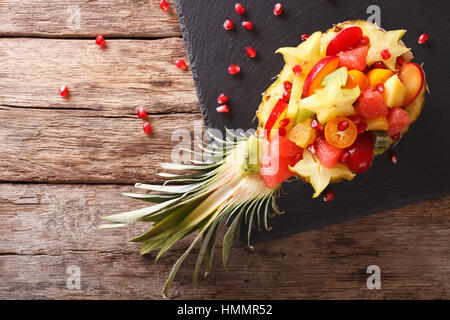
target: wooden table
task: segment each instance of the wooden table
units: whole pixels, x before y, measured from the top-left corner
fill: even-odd
[[[169,13],[161,12],[157,0],[34,1],[0,0],[0,178],[0,298],[101,299],[160,299],[160,291],[171,266],[186,248],[187,240],[180,243],[155,265],[154,256],[140,257],[137,245],[127,241],[141,230],[139,226],[120,230],[97,230],[101,216],[137,208],[143,204],[119,196],[120,192],[133,190],[132,184],[137,181],[151,182],[156,164],[169,159],[172,146],[171,133],[174,128],[192,129],[194,120],[201,120],[191,73],[178,70],[173,64],[176,58],[187,59],[173,3]],[[257,245],[254,253],[240,247],[233,250],[227,270],[222,268],[220,259],[216,259],[214,271],[194,291],[190,285],[195,255],[188,259],[177,277],[169,296],[176,298],[216,299],[355,298],[450,298],[450,196]],[[141,105],[149,110],[154,135],[146,137],[134,112]],[[382,290],[367,290],[368,265],[378,265],[381,269]],[[81,289],[67,289],[67,268],[74,265],[81,269]],[[60,84],[68,84],[70,98],[61,98],[57,92]],[[106,48],[96,46],[93,39],[99,34],[106,36]]]

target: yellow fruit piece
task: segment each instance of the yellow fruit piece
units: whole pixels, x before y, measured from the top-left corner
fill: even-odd
[[[311,127],[311,123],[312,119],[308,119],[304,121],[300,123],[299,123],[292,128],[287,137],[287,138],[295,143],[302,148],[305,148],[315,142],[316,136],[316,130],[315,130]]]
[[[321,165],[317,157],[313,156],[307,149],[304,149],[303,154],[303,159],[298,162],[294,167],[289,167],[289,169],[311,184],[315,191],[313,198],[317,198],[324,189],[328,186],[330,182],[336,182],[343,179],[352,180],[356,175],[344,164],[340,163],[336,164],[333,168],[329,169]]]
[[[402,106],[405,99],[406,92],[406,88],[396,74],[392,76],[384,83],[384,89],[383,96],[385,104],[389,107],[398,107]]]
[[[358,70],[349,70],[348,73],[347,83],[345,87],[344,88],[348,89],[352,89],[356,87],[358,85],[360,89],[362,93],[363,92],[367,89],[369,85],[369,81],[364,73]]]
[[[365,121],[367,125],[367,130],[377,130],[386,131],[388,128],[388,121],[386,117],[387,116],[379,116],[374,118],[366,119]]]
[[[390,78],[394,75],[392,71],[388,69],[385,69],[378,68],[370,70],[367,74],[367,77],[369,81],[369,85],[374,88],[375,88],[377,84],[383,84]]]
[[[416,121],[418,118],[420,114],[424,104],[426,87],[426,83],[424,82],[423,86],[419,94],[418,95],[410,104],[405,107],[405,111],[408,113],[409,121],[410,124]]]

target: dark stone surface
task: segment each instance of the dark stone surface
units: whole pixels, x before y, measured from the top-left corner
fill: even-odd
[[[301,35],[319,30],[324,31],[336,23],[352,19],[366,19],[371,15],[366,12],[369,5],[378,5],[381,9],[381,26],[388,30],[405,28],[409,32],[402,38],[415,55],[414,62],[423,63],[431,93],[427,98],[424,111],[418,120],[396,148],[400,162],[394,167],[385,155],[376,159],[371,170],[349,182],[334,185],[336,200],[332,203],[325,203],[320,199],[311,199],[313,191],[308,184],[297,182],[285,184],[284,189],[288,194],[277,201],[286,214],[271,220],[272,232],[253,233],[256,241],[282,236],[344,221],[448,194],[450,172],[449,168],[450,158],[448,137],[450,124],[448,96],[449,74],[449,46],[448,37],[450,30],[447,20],[450,14],[450,1],[439,0],[423,1],[356,1],[352,0],[338,1],[282,1],[286,11],[279,17],[273,16],[272,9],[275,1],[260,0],[240,1],[247,9],[245,17],[239,17],[234,10],[235,0],[212,1],[208,0],[177,0],[177,8],[203,115],[207,126],[214,128],[245,128],[256,127],[257,123],[253,120],[263,92],[267,89],[284,64],[282,57],[273,53],[277,48],[285,46],[297,46],[301,41]],[[230,115],[216,114],[217,98],[223,91],[229,96]],[[238,78],[228,74],[227,69],[232,62],[241,65],[241,74]],[[257,59],[249,59],[245,53],[245,46],[254,46],[257,51]],[[236,28],[231,31],[225,31],[222,26],[226,18],[234,20]],[[422,46],[417,43],[418,36],[424,32],[429,33],[430,41]],[[241,27],[243,20],[252,20],[256,26],[251,32]]]

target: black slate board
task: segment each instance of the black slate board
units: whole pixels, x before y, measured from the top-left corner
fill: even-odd
[[[297,46],[301,41],[301,34],[319,30],[325,31],[336,23],[352,19],[366,19],[371,15],[366,12],[369,5],[378,5],[381,9],[381,26],[386,29],[408,29],[403,39],[407,46],[412,48],[416,62],[423,63],[432,95],[427,96],[425,108],[420,118],[396,148],[400,162],[394,167],[385,156],[377,157],[371,170],[349,182],[334,185],[336,200],[331,203],[324,203],[321,198],[311,199],[313,189],[305,183],[297,182],[285,184],[284,189],[289,194],[278,200],[280,208],[287,213],[270,221],[273,230],[269,232],[254,232],[254,240],[259,241],[287,235],[341,222],[428,199],[440,197],[449,193],[450,161],[449,143],[450,107],[448,100],[450,45],[448,38],[450,31],[448,20],[450,13],[450,1],[445,0],[415,1],[396,1],[388,0],[376,1],[334,0],[283,0],[285,11],[280,17],[273,16],[272,9],[277,1],[259,0],[239,0],[247,9],[245,17],[239,17],[234,10],[235,0],[176,0],[178,14],[206,126],[214,128],[254,128],[258,125],[253,119],[261,99],[261,95],[269,86],[284,64],[282,57],[273,53],[277,48],[285,46]],[[223,91],[229,96],[231,113],[226,116],[216,113],[217,97]],[[228,74],[227,68],[232,62],[241,65],[241,76],[235,77]],[[257,59],[253,60],[246,57],[244,49],[248,45],[257,49]],[[417,37],[427,31],[431,40],[424,46],[417,44]],[[226,18],[232,19],[237,27],[232,31],[225,31],[222,26]],[[255,26],[253,31],[244,30],[240,24],[246,19],[253,21]]]

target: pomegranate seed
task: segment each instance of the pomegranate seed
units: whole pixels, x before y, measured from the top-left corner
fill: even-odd
[[[339,131],[345,131],[349,126],[349,122],[347,121],[343,121],[339,122],[337,127]]]
[[[366,36],[364,36],[361,40],[360,42],[362,46],[363,44],[364,46],[370,43],[370,41],[368,37]]]
[[[302,73],[302,67],[299,65],[295,65],[292,69],[294,73],[296,76],[300,76]]]
[[[339,160],[339,162],[344,163],[346,163],[349,156],[349,152],[348,151],[344,151]]]
[[[400,134],[396,134],[392,136],[391,135],[391,139],[395,141],[399,140],[401,138]]]
[[[289,91],[284,91],[283,94],[283,100],[287,102],[291,101],[290,100],[291,94]]]
[[[175,64],[179,69],[184,70],[188,67],[187,66],[186,62],[182,59],[176,59],[175,62]]]
[[[166,12],[168,11],[170,7],[169,3],[165,0],[161,0],[159,6],[160,4],[161,11],[162,9],[165,13]]]
[[[311,124],[311,128],[313,128],[315,130],[323,131],[323,127],[322,124],[319,123],[318,120],[314,119],[313,121],[312,119],[310,126]]]
[[[335,200],[335,194],[333,189],[329,189],[325,194],[323,200],[326,202],[331,202]]]
[[[382,83],[380,83],[376,85],[376,90],[381,93],[383,93],[385,90],[384,84]]]
[[[223,92],[217,99],[218,104],[223,104],[227,102],[228,100],[228,98]]]
[[[61,87],[60,85],[59,92],[60,96],[64,97],[67,96],[68,92],[68,89],[66,85],[62,85]]]
[[[256,52],[255,48],[251,47],[247,47],[245,48],[247,56],[251,58],[255,58],[256,56]]]
[[[307,150],[311,153],[314,154],[316,153],[316,149],[314,144],[310,144],[312,145],[307,146]]]
[[[277,15],[281,15],[283,11],[283,7],[281,3],[276,3],[278,4],[275,4],[273,11],[274,15],[279,16]]]
[[[99,46],[103,46],[105,43],[105,41],[102,35],[100,35],[96,37],[96,39],[95,43]]]
[[[387,69],[387,66],[383,63],[385,62],[380,61],[376,61],[378,62],[375,62],[372,66],[373,69],[377,68],[386,69]]]
[[[353,115],[348,117],[356,126],[358,126],[362,123],[363,119],[364,118],[360,115]]]
[[[394,164],[397,164],[398,163],[398,159],[397,154],[393,151],[392,150],[389,154],[390,161]]]
[[[289,125],[290,121],[290,119],[289,118],[285,118],[281,120],[279,124],[280,124],[281,127],[285,127]]]
[[[146,108],[141,107],[137,110],[137,114],[138,118],[144,119],[147,118],[147,113],[145,109]]]
[[[286,136],[286,129],[284,127],[280,127],[278,130],[279,134],[279,136],[283,137]]]
[[[428,34],[424,33],[425,34],[421,34],[418,39],[418,43],[422,45],[426,43],[429,39]]]
[[[245,9],[243,5],[239,3],[238,3],[235,5],[235,9],[238,15],[244,15],[245,13]]]
[[[216,111],[219,113],[229,113],[229,109],[227,105],[223,105],[218,107],[217,106]]]
[[[303,154],[301,153],[297,153],[299,154],[296,154],[290,163],[291,168],[292,167],[296,165],[299,161],[303,159]]]
[[[302,34],[301,39],[303,40],[301,41],[306,41],[310,36],[310,34]]]
[[[148,122],[144,122],[143,126],[143,130],[146,134],[150,135],[152,133],[152,129],[150,123]]]
[[[254,26],[253,22],[249,21],[245,21],[243,22],[242,23],[242,27],[243,27],[249,30],[252,30]]]
[[[365,132],[367,128],[367,124],[365,122],[361,122],[357,127],[357,134],[361,134]]]
[[[391,55],[388,49],[386,48],[384,48],[380,53],[382,58],[384,59],[382,60],[386,60],[390,58],[391,56]]]
[[[230,30],[234,28],[234,24],[232,20],[228,19],[224,22],[223,26],[225,30]]]
[[[228,69],[228,72],[232,75],[234,75],[240,72],[240,66],[236,64],[231,64]]]
[[[292,89],[292,83],[288,81],[285,81],[283,84],[284,89],[287,91],[291,91]]]
[[[396,61],[398,65],[399,64],[401,66],[406,63],[406,61],[402,56],[398,56]]]

